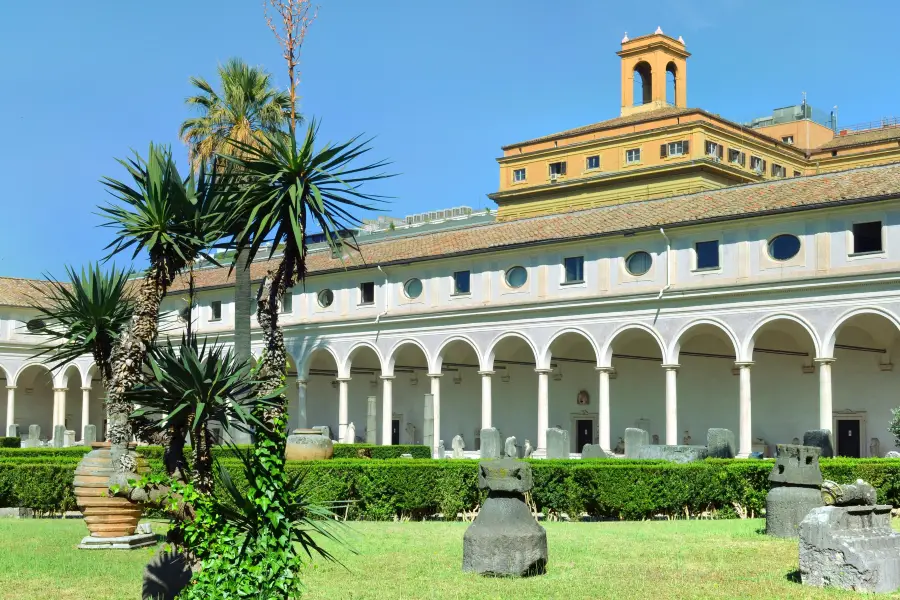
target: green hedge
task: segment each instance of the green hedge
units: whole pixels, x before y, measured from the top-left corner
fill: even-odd
[[[0,437],[0,448],[20,448],[21,444],[21,438],[17,437]]]
[[[413,458],[420,459],[430,459],[432,455],[431,449],[423,445],[399,445],[385,446],[370,444],[334,444],[334,459],[341,459],[367,458],[372,459],[395,459],[400,458],[402,454],[411,454]]]
[[[643,519],[660,515],[681,516],[713,510],[719,518],[735,516],[735,506],[759,516],[763,512],[772,460],[711,460],[681,465],[656,461],[602,460],[532,460],[535,487],[532,496],[538,508],[549,513],[586,514],[594,518]],[[289,462],[288,471],[306,473],[301,485],[318,501],[349,501],[348,517],[358,519],[385,520],[397,517],[423,518],[440,512],[450,519],[463,510],[473,510],[485,496],[477,487],[477,461],[472,460],[338,459],[330,461]],[[71,458],[31,459],[5,458],[0,462],[0,506],[25,506],[46,512],[73,509],[72,480],[76,461]],[[824,477],[844,484],[861,477],[876,486],[880,502],[900,506],[900,459],[822,459],[821,464]],[[244,485],[239,465],[235,459],[223,458],[238,483]],[[161,463],[153,458],[151,468],[161,471]]]

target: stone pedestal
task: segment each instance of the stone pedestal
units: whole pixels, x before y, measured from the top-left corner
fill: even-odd
[[[800,524],[809,512],[815,508],[822,506],[821,485],[823,480],[819,466],[819,447],[779,444],[777,446],[778,456],[769,477],[771,487],[766,499],[766,534],[778,537],[795,537],[799,535]]]
[[[827,429],[818,429],[805,432],[803,438],[803,446],[811,446],[819,448],[821,457],[830,458],[834,456],[833,446],[831,432]]]
[[[73,430],[65,430],[64,434],[63,443],[64,447],[70,447],[75,446],[75,436],[76,432]]]
[[[585,444],[581,451],[582,459],[601,458],[609,458],[609,456],[605,450],[599,445]]]
[[[55,425],[53,431],[52,446],[56,448],[64,447],[65,436],[66,430],[64,425]]]
[[[91,424],[83,426],[83,434],[82,445],[87,446],[97,441],[96,438],[96,426]]]
[[[645,446],[649,445],[650,441],[650,437],[648,432],[644,430],[636,428],[626,428],[624,438],[625,458],[634,459],[639,458],[640,449]]]
[[[7,429],[7,437],[15,438],[19,438],[19,426],[16,424],[10,424]]]
[[[117,549],[134,549],[153,546],[157,543],[157,536],[152,533],[137,533],[131,536],[113,537],[100,537],[88,536],[84,537],[78,547],[80,549],[98,549],[102,550]]]
[[[731,430],[722,428],[710,428],[707,433],[707,449],[709,458],[734,458],[736,454],[736,447],[734,434]]]
[[[547,452],[546,457],[549,459],[566,459],[570,458],[569,431],[559,428],[549,428],[547,431]]]
[[[368,396],[367,401],[366,439],[366,443],[374,445],[377,443],[377,396]]]
[[[521,577],[545,573],[548,556],[546,532],[537,522],[525,502],[523,495],[533,487],[531,468],[529,464],[509,459],[482,461],[479,465],[479,488],[489,490],[488,496],[477,517],[464,534],[463,561],[463,571],[490,576],[508,576]]]
[[[654,445],[650,444],[639,448],[636,458],[646,459],[665,460],[677,463],[685,463],[703,460],[707,457],[708,452],[706,446],[692,445]]]
[[[481,443],[480,452],[481,459],[497,459],[501,457],[501,436],[499,430],[493,427],[480,430],[480,439]]]

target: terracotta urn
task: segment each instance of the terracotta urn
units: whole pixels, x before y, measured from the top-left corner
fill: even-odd
[[[332,441],[323,435],[321,431],[317,429],[296,429],[287,437],[286,454],[286,460],[323,460],[332,459],[334,450]]]
[[[123,497],[113,496],[109,490],[109,480],[114,471],[110,455],[110,442],[96,442],[91,444],[92,449],[81,461],[75,470],[74,495],[91,535],[95,537],[120,537],[133,535],[142,515],[142,506]],[[146,459],[134,452],[135,444],[130,444],[129,453],[134,455],[138,474],[148,473],[150,469]]]

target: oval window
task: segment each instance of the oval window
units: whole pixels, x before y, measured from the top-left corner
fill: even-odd
[[[507,285],[512,288],[521,288],[527,281],[528,276],[525,268],[520,266],[514,266],[507,270],[505,277]]]
[[[771,258],[781,261],[790,259],[797,255],[800,249],[801,243],[798,237],[790,234],[781,234],[771,239],[768,244],[768,252]]]
[[[633,253],[627,257],[625,265],[628,273],[634,276],[640,276],[645,274],[650,270],[652,263],[652,258],[650,254],[644,251],[639,251]]]
[[[413,278],[405,282],[404,287],[404,292],[406,296],[410,299],[415,299],[419,297],[422,293],[423,289],[423,285],[420,279],[416,278]]]
[[[322,308],[328,308],[333,303],[334,297],[333,292],[329,289],[324,289],[319,292],[317,297],[318,303]]]

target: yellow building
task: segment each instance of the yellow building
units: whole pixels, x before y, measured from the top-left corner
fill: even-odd
[[[837,129],[834,115],[819,117],[808,104],[776,109],[772,115],[742,125],[702,109],[687,107],[687,52],[684,41],[667,36],[659,29],[653,34],[621,41],[621,104],[619,117],[502,147],[499,190],[489,196],[498,203],[498,220],[508,220],[632,201],[666,197],[758,181],[808,175],[900,161],[900,129],[895,122],[877,123],[855,128]]]

